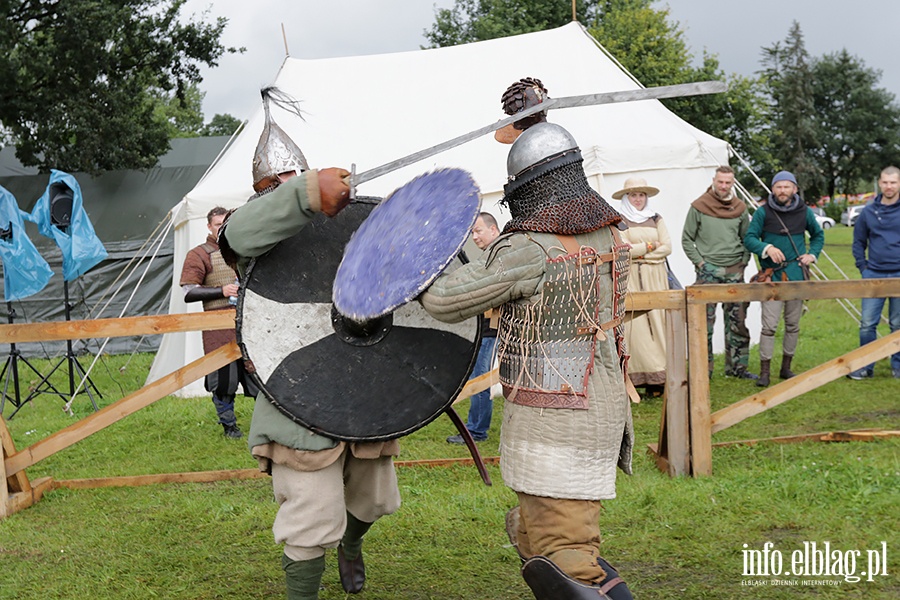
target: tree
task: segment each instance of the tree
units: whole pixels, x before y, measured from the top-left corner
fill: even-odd
[[[599,22],[588,31],[639,81],[647,86],[671,85],[696,81],[727,80],[730,89],[721,94],[663,100],[664,104],[677,115],[703,131],[726,140],[755,168],[770,161],[767,138],[763,133],[763,119],[765,106],[761,99],[759,81],[735,75],[727,79],[715,55],[704,54],[702,67],[691,67],[692,56],[684,40],[683,31],[677,23],[670,22],[668,9],[656,10],[651,3],[638,0],[612,0],[605,2]]]
[[[811,190],[818,195],[826,194],[833,198],[837,192],[850,194],[861,190],[861,183],[870,181],[884,166],[900,163],[900,108],[894,102],[894,95],[876,87],[881,75],[877,70],[866,68],[862,61],[843,50],[812,61],[812,90],[814,113],[820,133],[818,146],[810,151],[823,173],[824,188]]]
[[[54,3],[10,0],[4,3],[4,19],[0,27],[0,122],[8,139],[17,145],[17,156],[25,165],[95,173],[110,169],[150,167],[168,147],[167,123],[157,111],[160,94],[172,94],[184,103],[189,86],[200,81],[199,65],[215,66],[222,53],[241,51],[223,47],[219,41],[227,21],[223,18],[183,24],[178,14],[186,0],[68,0]]]
[[[669,85],[688,82],[726,79],[715,55],[704,55],[703,65],[697,69],[691,66],[693,58],[684,40],[684,34],[679,25],[670,21],[668,9],[655,9],[653,0],[603,0],[591,2],[579,2],[577,13],[582,22],[589,23],[588,31],[641,83],[648,86]],[[437,10],[435,26],[425,36],[436,46],[452,45],[562,26],[571,20],[570,4],[558,1],[550,2],[534,0],[458,0],[453,8]],[[703,131],[727,140],[754,166],[769,165],[772,161],[763,125],[766,105],[762,100],[759,80],[735,76],[728,78],[729,90],[726,94],[665,100],[665,104],[678,115]]]
[[[217,114],[208,123],[204,124],[204,116],[202,110],[202,104],[205,97],[205,92],[201,92],[196,84],[190,84],[185,90],[181,98],[176,94],[167,95],[161,94],[156,95],[157,102],[156,113],[157,118],[166,123],[168,139],[179,138],[231,135],[242,125],[242,121],[229,114]]]
[[[168,95],[156,91],[157,104],[155,110],[155,117],[165,123],[168,139],[194,137],[199,136],[204,125],[203,121],[202,104],[205,93],[201,92],[196,84],[190,84],[180,96],[176,94]]]
[[[684,41],[682,29],[668,21],[668,10],[652,9],[650,0],[608,0],[604,5],[598,22],[588,30],[638,81],[647,86],[666,85],[683,83],[689,80],[691,55]]]
[[[200,134],[203,136],[230,136],[237,132],[245,124],[241,120],[227,113],[225,114],[216,114],[201,130]]]
[[[563,26],[572,20],[571,2],[557,0],[456,0],[452,9],[438,9],[435,14],[435,22],[430,30],[425,30],[424,34],[431,48],[443,47],[533,32]],[[598,16],[601,5],[606,3],[598,0],[578,0],[576,4],[576,14],[583,22],[591,22]]]
[[[770,136],[778,168],[793,171],[802,191],[815,195],[824,182],[821,169],[813,157],[814,150],[819,147],[821,137],[814,111],[815,107],[813,96],[813,75],[799,22],[794,21],[784,42],[763,48],[763,77],[771,98],[770,107],[771,123]]]
[[[754,172],[769,172],[775,164],[771,140],[769,136],[765,90],[760,79],[744,77],[736,74],[727,77],[720,68],[718,58],[714,55],[704,54],[703,66],[692,70],[689,80],[696,81],[721,80],[728,83],[728,91],[724,93],[693,97],[673,99],[664,102],[678,115],[699,129],[727,141]],[[741,163],[735,166],[739,173],[744,169]]]

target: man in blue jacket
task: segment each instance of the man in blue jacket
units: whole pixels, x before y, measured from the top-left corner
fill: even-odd
[[[773,281],[796,281],[808,279],[808,266],[816,261],[824,246],[824,234],[811,209],[805,205],[799,194],[795,176],[787,171],[780,171],[773,177],[771,187],[772,191],[765,203],[757,208],[743,243],[749,251],[759,256],[761,269],[773,268]],[[770,384],[770,364],[774,350],[774,335],[783,310],[784,316],[783,360],[779,374],[782,379],[788,379],[796,375],[790,370],[799,337],[799,323],[803,307],[803,299],[783,301],[767,301],[761,303],[762,323],[760,342],[760,374],[756,385],[764,387]],[[809,249],[805,236],[809,232]]]
[[[855,225],[852,250],[856,265],[864,279],[891,278],[900,277],[900,201],[900,169],[890,165],[881,172],[878,184],[881,192],[874,201],[864,207]],[[900,298],[863,298],[859,337],[861,346],[874,341],[878,335],[876,331],[885,302],[889,300],[889,323],[891,332],[900,330]],[[870,364],[849,374],[849,378],[858,380],[874,377],[874,364]],[[900,378],[900,352],[892,354],[891,363],[893,378]]]

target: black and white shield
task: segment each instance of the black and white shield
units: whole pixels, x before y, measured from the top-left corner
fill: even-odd
[[[347,242],[375,206],[374,202],[359,201],[349,206],[333,219],[317,218],[300,232],[250,264],[238,300],[237,337],[245,356],[254,364],[256,380],[264,394],[279,410],[297,422],[322,435],[346,441],[376,441],[396,438],[410,433],[432,421],[448,407],[470,376],[480,339],[478,318],[451,325],[432,319],[416,301],[406,303],[387,315],[360,323],[338,313],[332,305],[332,285]],[[448,269],[457,267],[465,257],[456,257]],[[376,285],[391,286],[389,278]]]

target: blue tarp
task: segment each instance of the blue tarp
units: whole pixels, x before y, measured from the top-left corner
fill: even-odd
[[[30,240],[25,230],[23,216],[29,216],[19,209],[15,197],[7,190],[0,185],[0,229],[11,230],[11,239],[7,240],[0,237],[0,258],[3,264],[4,294],[6,302],[17,301],[37,293],[44,289],[52,275],[52,270]]]
[[[54,239],[63,256],[63,275],[65,281],[73,281],[106,258],[108,253],[95,233],[90,220],[84,209],[81,189],[74,177],[62,171],[52,170],[50,181],[44,193],[36,204],[30,216],[30,220],[37,224],[39,232],[43,235]],[[65,184],[73,193],[70,223],[65,231],[59,227],[53,225],[51,218],[51,193],[57,183]]]

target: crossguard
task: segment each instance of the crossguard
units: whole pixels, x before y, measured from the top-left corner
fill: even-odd
[[[355,163],[351,163],[350,175],[347,182],[350,188],[350,195],[349,193],[350,202],[354,202],[356,199],[356,182],[357,176]]]

